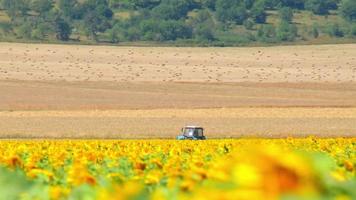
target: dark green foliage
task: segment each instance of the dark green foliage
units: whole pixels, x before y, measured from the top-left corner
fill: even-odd
[[[319,37],[319,33],[318,26],[317,24],[313,24],[311,32],[311,34],[314,38],[318,38]]]
[[[211,41],[215,40],[215,35],[214,31],[209,25],[205,24],[201,24],[196,28],[194,33],[196,38],[199,40],[197,41]]]
[[[264,0],[265,4],[265,7],[269,9],[274,9],[280,5],[280,0]]]
[[[247,9],[251,9],[254,4],[256,0],[244,0],[245,5]]]
[[[340,10],[341,14],[346,20],[351,21],[356,21],[356,1],[354,0],[343,0],[341,4],[341,6]]]
[[[74,9],[77,5],[77,1],[75,0],[59,0],[59,7],[60,9],[64,15],[65,16],[70,17],[68,18],[73,18],[75,10]]]
[[[190,38],[192,35],[192,29],[186,25],[185,24],[183,21],[179,21],[169,20],[170,21],[165,21],[161,22],[159,27],[161,35],[163,40],[175,40],[179,38],[183,38],[182,39],[186,38]]]
[[[265,23],[267,15],[265,11],[265,5],[263,0],[258,0],[253,6],[251,10],[251,16],[257,24],[258,23]]]
[[[293,41],[297,36],[297,27],[295,25],[289,24],[289,23],[285,21],[281,21],[278,27],[277,28],[277,33],[276,31],[277,37],[278,39],[282,41]]]
[[[32,1],[31,5],[31,9],[36,12],[42,15],[43,14],[49,11],[53,8],[53,2],[54,4],[53,0],[36,0]]]
[[[149,19],[141,21],[138,29],[134,26],[129,28],[125,35],[130,41],[143,40],[152,41],[169,41],[179,39],[189,38],[192,37],[192,29],[183,22],[184,21],[168,20]]]
[[[195,18],[193,18],[192,23],[194,37],[199,41],[211,41],[215,40],[215,32],[214,30],[215,26],[213,18],[208,10],[202,10],[198,12]]]
[[[161,1],[159,0],[131,0],[131,2],[135,8],[152,8],[160,4]]]
[[[304,4],[305,0],[279,0],[280,2],[279,1],[279,6],[284,7],[289,7],[299,9],[304,9]]]
[[[96,41],[98,41],[98,40],[97,36],[98,32],[103,32],[111,26],[103,16],[99,15],[99,13],[95,11],[89,11],[85,16],[84,20],[84,24],[87,32],[88,37],[89,36]]]
[[[6,12],[13,22],[16,18],[17,17],[21,17],[25,15],[29,9],[28,1],[22,0],[2,0],[2,8],[6,10]]]
[[[58,40],[62,40],[66,41],[70,39],[69,38],[71,34],[72,30],[69,24],[65,20],[61,18],[57,18],[55,21],[55,27],[56,37]]]
[[[18,29],[17,34],[20,38],[25,39],[30,39],[31,37],[32,28],[30,23],[26,22],[27,23],[23,23]]]
[[[44,42],[62,41],[95,42],[110,42],[114,43],[130,41],[144,41],[167,42],[171,44],[190,44],[226,46],[231,45],[239,45],[257,41],[262,42],[275,42],[299,40],[311,40],[325,34],[335,37],[353,37],[354,29],[352,24],[356,19],[356,0],[350,0],[0,0],[0,15],[8,14],[10,21],[6,16],[1,18],[0,25],[0,32],[1,40],[15,39],[28,40],[40,40]],[[309,15],[318,14],[328,16],[337,13],[349,22],[336,21],[338,25],[321,23],[320,26],[313,26],[308,23],[300,22],[305,12],[300,11],[306,9],[313,11]],[[298,19],[293,24],[293,13],[298,13]],[[277,10],[280,20],[275,20]],[[301,30],[298,37],[296,26]],[[338,12],[329,12],[336,9]]]
[[[313,12],[314,14],[323,15],[329,14],[329,11],[328,0],[307,0],[305,6],[305,8]]]
[[[135,27],[131,27],[129,28],[124,32],[124,36],[130,41],[137,41],[141,39],[141,35],[142,35],[139,29]]]
[[[232,22],[236,23],[237,24],[242,24],[244,20],[248,18],[247,10],[243,2],[244,1],[236,0],[217,0],[216,6],[215,6],[217,16],[220,21],[225,23]]]
[[[191,10],[195,8],[195,3],[191,0],[167,0],[163,1],[156,7],[152,10],[153,16],[154,14],[157,18],[169,20],[169,19],[176,20],[186,17],[187,13]]]
[[[31,38],[33,38],[39,40],[41,40],[45,39],[48,35],[49,34],[52,32],[52,28],[50,24],[46,23],[42,23],[38,25],[37,26],[33,31],[32,29]]]
[[[109,20],[113,17],[113,13],[108,6],[108,5],[107,1],[95,0],[88,0],[83,6],[86,12],[84,16],[84,20],[83,21],[86,31],[87,35],[93,39],[93,40],[98,41],[97,33],[101,32],[105,32],[108,28],[112,27]]]
[[[351,37],[352,36],[356,36],[356,24],[353,24],[351,27],[350,32]]]
[[[0,29],[2,33],[2,34],[6,35],[11,33],[13,31],[12,28],[11,23],[3,22],[1,23],[0,24]]]
[[[276,31],[275,27],[269,24],[265,24],[267,25],[263,25],[258,29],[257,36],[258,37],[260,41],[267,42],[274,42],[276,37]]]
[[[120,32],[118,27],[113,27],[112,29],[108,30],[109,35],[109,39],[111,43],[118,43],[120,40],[119,36],[119,32]]]
[[[255,25],[253,21],[249,19],[245,20],[243,24],[246,29],[248,30],[252,30],[254,26]]]
[[[216,0],[201,0],[202,6],[204,8],[208,8],[214,11],[215,11],[215,4]]]
[[[331,23],[333,24],[329,24],[327,28],[327,33],[330,35],[328,36],[337,37],[343,37],[344,35],[344,31],[343,31],[338,23]]]
[[[293,19],[293,10],[289,7],[282,7],[281,9],[280,7],[279,14],[280,19],[289,23],[291,23]]]

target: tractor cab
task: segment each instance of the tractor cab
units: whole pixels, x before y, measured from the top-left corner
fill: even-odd
[[[196,126],[187,126],[183,128],[182,127],[182,131],[181,135],[177,136],[177,139],[180,140],[190,139],[193,140],[204,140],[207,138],[204,135],[204,129],[202,127]]]

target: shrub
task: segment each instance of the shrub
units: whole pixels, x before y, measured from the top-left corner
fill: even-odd
[[[341,4],[341,6],[340,10],[341,14],[346,20],[351,21],[356,21],[356,1],[354,0],[343,0]]]
[[[285,21],[281,21],[281,22],[277,28],[277,33],[276,31],[277,37],[278,39],[282,41],[292,41],[296,38],[297,34],[297,27],[294,25],[289,24]]]
[[[279,9],[279,17],[280,19],[285,21],[289,23],[292,22],[293,18],[293,10],[289,7],[283,7]]]
[[[330,35],[328,36],[335,37],[342,37],[344,36],[344,32],[343,31],[338,23],[331,23],[333,24],[329,24],[327,27],[327,33]]]

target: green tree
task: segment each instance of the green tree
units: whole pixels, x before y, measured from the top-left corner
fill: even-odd
[[[124,33],[125,38],[126,38],[130,41],[137,41],[141,39],[142,34],[138,28],[136,27],[131,27],[127,29]]]
[[[31,38],[39,40],[44,40],[52,31],[52,26],[50,24],[46,23],[41,23],[39,24],[38,24],[36,28],[33,30],[32,30],[31,34]]]
[[[344,18],[349,21],[356,21],[356,1],[354,0],[343,0],[341,4],[340,12],[343,17]]]
[[[284,21],[281,21],[277,28],[277,33],[276,31],[277,38],[281,41],[292,41],[296,38],[297,34],[297,27],[294,25],[287,22],[283,20]]]
[[[275,40],[276,34],[276,30],[274,26],[270,24],[265,24],[261,26],[260,27],[257,32],[257,35],[258,39],[264,42],[274,42]]]
[[[216,0],[201,0],[203,8],[206,7],[204,8],[208,8],[214,11],[215,11],[215,4]]]
[[[98,39],[97,35],[99,32],[103,32],[107,29],[109,28],[110,24],[101,16],[95,11],[90,11],[85,15],[84,22],[85,28],[86,26],[87,35],[91,37],[93,40],[98,41]]]
[[[40,15],[44,15],[43,14],[50,11],[53,7],[53,2],[54,4],[53,0],[35,0],[33,1],[32,1],[31,5],[31,9],[34,11],[38,13],[40,13]]]
[[[186,17],[188,12],[193,9],[195,8],[195,3],[191,0],[165,0],[167,1],[162,1],[158,6],[153,9],[152,10],[153,15],[154,15],[158,18],[168,20],[178,20]]]
[[[246,20],[248,16],[247,11],[244,4],[239,0],[217,0],[216,5],[216,13],[218,20],[224,23],[233,22],[237,24],[241,24]]]
[[[255,0],[244,0],[244,3],[247,9],[251,9],[255,2]]]
[[[158,41],[162,39],[159,34],[160,34],[159,23],[157,23],[157,21],[153,19],[148,19],[146,20],[142,20],[139,25],[141,34],[143,35],[144,40],[151,40]]]
[[[18,28],[17,33],[17,34],[20,38],[27,39],[31,39],[32,27],[30,23],[26,22],[25,22]]]
[[[265,5],[263,0],[260,0],[256,2],[251,9],[251,16],[257,24],[258,23],[265,23],[267,15],[265,11]]]
[[[11,19],[11,21],[14,21],[17,17],[21,17],[26,15],[26,14],[29,9],[28,2],[24,0],[2,0],[1,4],[3,8]]]
[[[216,39],[215,36],[214,29],[210,26],[207,24],[201,24],[195,29],[194,33],[196,38],[200,41],[212,41]]]
[[[352,24],[350,30],[350,34],[352,37],[356,36],[356,24]]]
[[[1,22],[0,25],[0,30],[2,30],[2,34],[6,36],[7,35],[11,34],[13,31],[13,29],[10,22]]]
[[[327,33],[330,35],[328,36],[337,37],[343,37],[344,35],[344,31],[343,31],[338,23],[332,23],[328,25],[327,28]]]
[[[279,17],[280,19],[285,21],[289,23],[291,23],[293,19],[293,10],[289,7],[283,7],[279,9]]]
[[[318,25],[315,23],[312,25],[311,34],[314,38],[318,38],[319,36],[319,32]]]
[[[274,9],[280,4],[280,0],[264,0],[266,8],[270,9]]]
[[[93,39],[93,40],[98,41],[98,33],[104,32],[111,27],[110,21],[111,21],[113,14],[111,10],[108,6],[108,2],[105,0],[88,0],[84,5],[84,6],[86,13],[84,17],[84,27],[85,25],[87,35]]]
[[[63,14],[65,16],[71,19],[72,18],[74,18],[76,10],[75,9],[78,5],[78,4],[77,0],[59,0],[58,4],[59,8]]]
[[[169,21],[162,21],[159,25],[160,32],[164,40],[175,40],[179,38],[183,39],[186,38],[191,38],[192,36],[192,31],[191,27],[187,26],[183,21],[167,20]]]
[[[136,8],[149,8],[151,9],[156,6],[160,4],[162,2],[159,0],[131,0],[131,4]]]
[[[209,10],[207,9],[203,9],[205,10],[200,10],[192,19],[190,24],[189,24],[192,28],[193,26],[193,34],[195,38],[199,41],[211,41],[215,40],[215,33],[214,28],[215,30],[215,25],[214,20]]]
[[[279,6],[284,7],[289,7],[303,10],[304,8],[304,1],[306,0],[279,0],[280,2],[279,1]]]
[[[321,15],[325,15],[329,14],[329,7],[328,0],[307,0],[305,4],[305,8],[311,11],[315,14]]]
[[[246,29],[248,30],[252,30],[254,26],[255,25],[253,20],[249,19],[245,20],[243,24]]]
[[[119,28],[114,26],[114,27],[108,30],[110,42],[113,43],[118,43],[119,41]]]
[[[72,29],[69,23],[64,20],[63,18],[59,17],[55,20],[55,29],[56,37],[58,40],[62,40],[65,41],[69,40],[70,36],[72,32]]]

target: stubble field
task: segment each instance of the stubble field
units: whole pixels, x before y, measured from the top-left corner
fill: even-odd
[[[157,47],[119,47],[29,44],[18,44],[0,43],[0,137],[7,138],[133,138],[173,138],[183,125],[196,124],[203,125],[209,138],[256,136],[275,137],[312,135],[325,136],[355,136],[356,112],[354,108],[356,104],[356,45],[287,46],[283,47],[225,48],[179,48]]]

